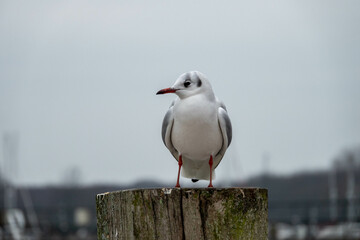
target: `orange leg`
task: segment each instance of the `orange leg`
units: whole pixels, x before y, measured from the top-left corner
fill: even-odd
[[[210,182],[208,186],[209,187],[213,188],[211,187],[213,187],[212,182],[212,171],[213,161],[213,157],[211,154],[209,162],[210,170]]]
[[[177,182],[175,187],[180,188],[179,180],[180,176],[180,172],[182,164],[183,164],[182,159],[182,155],[180,155],[179,158],[178,163],[179,167],[178,172]]]

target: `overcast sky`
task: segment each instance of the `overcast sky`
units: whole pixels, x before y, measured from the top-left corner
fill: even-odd
[[[207,75],[217,96],[226,103],[233,126],[233,141],[217,171],[215,185],[223,181],[242,179],[264,171],[264,155],[268,156],[267,169],[273,173],[287,174],[302,170],[326,169],[343,149],[360,145],[360,1],[152,1],[0,1],[0,134],[17,133],[19,137],[18,170],[12,176],[18,184],[56,184],[62,181],[70,167],[80,167],[83,183],[127,183],[144,179],[160,180],[175,184],[178,165],[161,141],[161,122],[174,95],[155,96],[159,89],[171,86],[179,75],[189,70],[198,70]],[[0,168],[4,168],[4,153],[0,154]],[[0,149],[3,153],[5,148],[2,142]]]

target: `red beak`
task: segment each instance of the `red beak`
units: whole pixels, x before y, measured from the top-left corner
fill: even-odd
[[[176,92],[176,89],[172,88],[167,88],[159,90],[156,94],[158,95],[159,94],[174,93]]]

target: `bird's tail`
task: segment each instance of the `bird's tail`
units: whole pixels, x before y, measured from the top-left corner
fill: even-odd
[[[210,169],[208,161],[196,161],[184,158],[183,159],[183,164],[181,172],[181,175],[186,178],[202,180],[209,180],[210,178]],[[215,178],[215,172],[213,169],[212,176],[213,181]]]

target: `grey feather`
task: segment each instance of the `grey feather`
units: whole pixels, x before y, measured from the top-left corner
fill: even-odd
[[[163,118],[162,129],[162,139],[165,145],[166,145],[166,139],[165,141],[166,133],[167,129],[169,125],[173,121],[172,116],[172,108],[170,108],[165,115],[164,120]]]
[[[226,130],[228,141],[228,146],[229,146],[232,140],[232,127],[230,119],[226,111],[226,114],[222,114],[222,115],[224,118],[226,126]]]
[[[232,138],[232,127],[231,122],[226,110],[222,107],[223,103],[219,107],[218,111],[218,115],[219,127],[220,127],[223,138],[223,144],[220,150],[215,157],[215,168],[218,166],[231,142]]]
[[[221,123],[220,119],[221,121],[222,119],[225,123],[225,127],[227,139],[227,147],[229,146],[232,140],[232,125],[229,117],[227,111],[225,104],[220,100],[217,97],[216,100],[219,105],[219,109],[218,111],[219,117],[219,122]],[[221,128],[221,125],[220,126]]]
[[[169,150],[176,160],[178,160],[178,151],[175,149],[171,140],[171,133],[173,125],[174,120],[173,109],[174,104],[180,99],[176,98],[171,104],[169,109],[165,115],[162,125],[162,139],[165,145]]]

